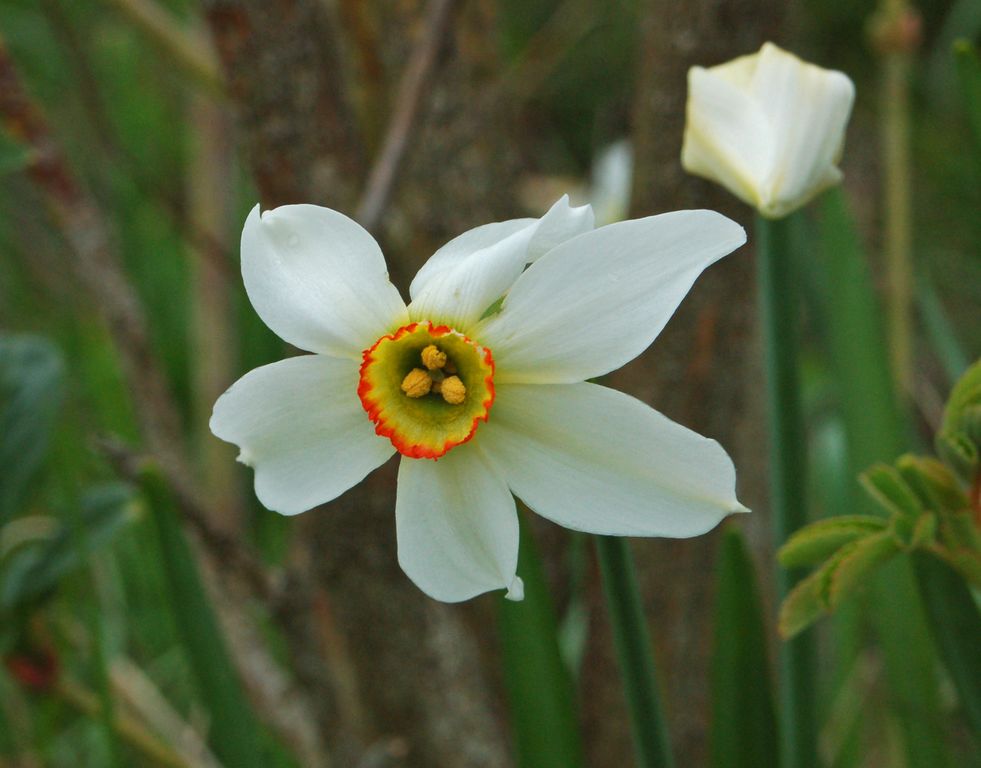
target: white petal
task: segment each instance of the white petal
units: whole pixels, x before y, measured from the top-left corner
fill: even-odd
[[[521,219],[477,228],[455,239],[438,251],[420,271],[409,290],[413,300],[409,310],[412,318],[446,324],[465,332],[476,323],[490,306],[507,292],[527,264],[558,244],[592,227],[592,213],[588,206],[571,208],[565,195],[541,218],[520,227]]]
[[[288,515],[299,513],[335,498],[356,484],[391,456],[394,449],[389,441],[377,436],[357,397],[358,365],[352,361],[318,355],[304,355],[264,366],[248,372],[216,401],[210,424],[211,431],[221,439],[237,444],[241,450],[239,460],[255,469],[255,489],[258,499],[269,509]]]
[[[591,205],[587,204],[576,207],[571,207],[568,195],[563,195],[539,221],[528,249],[527,263],[531,263],[562,243],[594,228],[595,218]]]
[[[854,87],[850,79],[840,72],[827,70],[805,62],[769,43],[761,49],[752,82],[752,92],[766,115],[776,141],[776,152],[773,169],[760,190],[764,205],[760,211],[769,216],[783,216],[804,204],[829,185],[836,183],[841,176],[834,167],[840,154],[854,97]]]
[[[533,264],[517,281],[504,301],[501,312],[487,319],[474,333],[475,338],[494,353],[497,381],[557,383],[576,382],[612,371],[640,354],[658,335],[703,268],[746,242],[742,227],[712,211],[682,211],[613,224],[584,234],[559,246]]]
[[[283,339],[301,349],[345,357],[360,358],[361,353],[383,335],[408,322],[405,304],[390,281],[382,252],[370,234],[351,219],[333,210],[313,205],[286,205],[261,214],[257,205],[249,215],[242,234],[242,271],[246,289],[253,305],[264,322]]]
[[[514,501],[506,484],[473,444],[456,447],[439,460],[402,458],[399,470],[396,509],[396,519],[399,563],[407,575],[426,593],[436,599],[448,602],[461,601],[490,590],[510,588],[517,592],[521,587],[515,580],[518,550],[518,523]]]
[[[747,68],[746,60],[754,57],[742,57],[738,68],[731,65],[710,69],[693,67],[688,74],[689,90],[685,131],[682,152],[682,164],[687,171],[721,184],[742,200],[754,206],[758,205],[760,181],[769,175],[774,163],[776,137],[755,99],[734,84],[733,79],[737,74],[742,78]]]
[[[569,385],[509,385],[500,388],[488,422],[480,427],[479,444],[494,464],[500,468],[513,492],[537,513],[568,528],[609,535],[688,537],[707,532],[729,513],[747,511],[736,499],[734,465],[719,444],[674,422],[635,399],[617,391],[589,383]]]
[[[410,296],[414,301],[439,274],[457,267],[466,259],[472,255],[496,245],[512,235],[538,223],[536,218],[520,218],[506,221],[491,223],[471,229],[448,242],[433,254],[421,268],[414,278],[409,288]]]

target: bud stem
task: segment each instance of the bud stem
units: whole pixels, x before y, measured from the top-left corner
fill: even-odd
[[[807,523],[806,470],[806,445],[798,382],[799,367],[798,352],[800,341],[798,330],[799,303],[788,219],[768,219],[757,217],[758,273],[765,355],[770,465],[770,499],[774,544],[777,549],[797,530]],[[781,645],[779,665],[780,710],[782,714],[782,765],[786,768],[811,768],[817,765],[815,686],[815,650],[810,633],[803,633]],[[778,568],[776,576],[780,600],[786,596],[802,575],[800,571]]]

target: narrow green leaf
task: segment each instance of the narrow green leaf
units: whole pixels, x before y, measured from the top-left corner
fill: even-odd
[[[829,349],[839,388],[839,395],[846,427],[850,470],[855,477],[877,462],[891,461],[904,450],[907,425],[894,393],[881,323],[882,314],[869,272],[869,263],[841,190],[833,190],[823,197],[819,243],[820,262],[824,268],[824,295],[827,299],[825,316]],[[877,631],[892,697],[891,706],[900,719],[909,768],[940,768],[951,764],[943,730],[935,725],[943,720],[934,671],[935,655],[909,563],[899,557],[883,566],[875,576],[869,614]],[[856,498],[853,511],[882,512],[869,500],[863,509],[861,498]]]
[[[796,586],[781,605],[779,620],[779,631],[783,637],[788,638],[798,634],[824,615],[836,609],[847,596],[881,564],[900,550],[890,530],[881,530],[852,541],[841,547],[818,568]]]
[[[269,763],[261,747],[259,726],[246,701],[200,578],[195,560],[185,538],[175,511],[170,493],[160,476],[154,470],[146,470],[141,477],[141,485],[157,529],[162,561],[169,589],[168,596],[185,652],[197,684],[198,693],[209,714],[210,724],[208,739],[216,755],[225,765],[245,768],[265,766]]]
[[[912,520],[917,518],[923,513],[924,508],[916,495],[907,484],[900,473],[894,467],[883,464],[877,464],[859,475],[860,482],[870,496],[878,502],[888,514],[895,514]]]
[[[49,441],[62,397],[64,366],[60,353],[51,343],[39,337],[2,335],[0,339],[0,525],[9,519],[23,503],[31,483],[47,454]]]
[[[981,358],[972,364],[954,386],[949,396],[944,411],[941,433],[949,434],[964,431],[962,424],[965,412],[970,406],[981,405]]]
[[[73,510],[69,517],[70,536],[75,557],[78,563],[87,565],[88,589],[95,599],[86,601],[80,606],[91,640],[91,646],[88,665],[94,682],[99,705],[96,717],[100,725],[104,756],[99,760],[109,768],[118,768],[121,764],[121,755],[115,725],[117,710],[109,679],[107,637],[105,629],[105,617],[101,609],[102,598],[97,582],[104,563],[92,556],[98,549],[93,546],[92,535],[99,532],[98,528],[88,525],[85,516],[84,500],[80,510]],[[129,509],[131,493],[127,487],[125,507]]]
[[[836,564],[836,556],[833,556],[820,567],[796,584],[780,605],[778,628],[781,636],[785,639],[793,638],[828,612],[826,596],[831,574]]]
[[[875,569],[900,551],[896,541],[889,531],[884,531],[853,542],[845,547],[830,574],[830,581],[827,587],[827,604],[830,610],[835,610],[845,598],[849,596],[859,585],[871,583],[869,578]]]
[[[940,462],[932,458],[906,454],[898,459],[896,465],[898,471],[926,509],[937,512],[948,510],[953,511],[967,508],[969,504],[966,496],[951,472]]]
[[[981,747],[981,641],[981,618],[977,605],[962,578],[945,564],[926,554],[917,552],[913,554],[914,567],[918,578],[934,638],[960,699],[963,711],[972,728],[976,744]]]
[[[31,155],[26,146],[19,142],[15,141],[7,134],[0,132],[0,177],[23,170],[31,160]]]
[[[779,742],[771,676],[767,650],[767,635],[754,567],[738,529],[731,525],[724,530],[719,560],[712,667],[712,699],[711,766],[715,768],[754,768],[779,765]]]
[[[839,516],[815,522],[796,532],[778,552],[779,562],[785,567],[803,567],[823,562],[843,545],[882,530],[887,526],[883,519],[866,515],[854,516]]]
[[[121,484],[109,484],[91,489],[83,494],[80,502],[81,508],[76,524],[84,527],[84,536],[78,536],[70,522],[52,537],[14,550],[4,562],[0,562],[0,615],[40,599],[55,589],[59,581],[84,563],[87,557],[108,545],[117,534],[135,518],[131,489]]]
[[[652,647],[643,609],[628,540],[620,537],[594,536],[607,604],[634,741],[638,768],[671,768],[674,763],[659,694]]]
[[[560,653],[556,615],[531,530],[522,515],[519,542],[519,574],[524,582],[524,600],[519,602],[501,600],[499,627],[505,682],[519,765],[523,768],[573,768],[584,765],[572,681]]]
[[[981,404],[975,404],[966,408],[962,415],[961,423],[964,433],[976,446],[981,443]]]
[[[956,433],[948,434],[939,433],[935,439],[936,450],[942,461],[954,470],[965,484],[970,484],[981,469],[981,459],[979,455],[977,443],[963,434]]]
[[[949,319],[943,305],[927,275],[920,275],[916,292],[917,308],[931,348],[936,354],[944,368],[950,382],[956,381],[967,369],[969,362],[957,333]]]
[[[953,49],[957,74],[962,98],[970,127],[975,141],[976,151],[981,157],[981,60],[969,41],[961,39],[954,42]]]
[[[928,513],[921,516],[914,528],[910,544],[911,549],[917,549],[930,546],[935,542],[937,535],[939,525],[937,515]]]

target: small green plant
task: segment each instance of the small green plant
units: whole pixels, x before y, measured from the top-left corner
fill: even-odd
[[[981,587],[981,401],[981,359],[964,374],[951,393],[935,443],[939,458],[906,454],[892,465],[877,464],[861,475],[862,485],[885,512],[884,516],[861,515],[841,516],[819,521],[797,531],[779,551],[779,562],[786,568],[818,566],[790,592],[780,610],[780,632],[786,638],[792,637],[835,609],[882,564],[898,554],[920,550],[938,557],[954,569],[973,587]]]

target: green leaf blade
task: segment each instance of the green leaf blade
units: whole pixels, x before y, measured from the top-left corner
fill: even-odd
[[[514,732],[518,765],[522,768],[558,768],[583,766],[583,756],[572,679],[560,653],[557,621],[538,552],[530,528],[522,516],[519,540],[519,571],[524,583],[524,600],[519,602],[502,600],[498,618],[505,682]]]
[[[795,568],[818,564],[834,554],[841,547],[855,540],[883,530],[886,526],[886,522],[880,518],[864,515],[839,516],[818,521],[801,529],[794,534],[779,551],[778,558],[781,565],[788,568]]]
[[[724,531],[720,555],[712,668],[712,722],[710,767],[715,768],[749,768],[778,764],[780,750],[770,667],[767,652],[767,638],[755,569],[739,530],[730,526]]]

